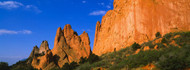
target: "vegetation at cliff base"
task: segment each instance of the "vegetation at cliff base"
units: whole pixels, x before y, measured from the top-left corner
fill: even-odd
[[[120,51],[104,54],[98,58],[102,59],[98,61],[91,64],[92,63],[87,62],[77,67],[76,70],[88,70],[93,69],[97,70],[101,68],[101,69],[116,70],[122,70],[120,69],[129,70],[135,70],[140,68],[141,69],[145,66],[151,64],[152,64],[156,67],[153,68],[156,70],[183,70],[187,68],[190,68],[190,32],[181,32],[169,33],[165,35],[164,34],[163,38],[159,32],[158,33],[154,35],[157,37],[156,39],[146,42],[140,45],[137,43],[136,42],[130,47],[125,48],[120,50]],[[143,50],[145,46],[147,46],[151,49],[145,51]],[[140,49],[140,52],[136,54],[135,53],[137,49]],[[155,42],[156,40],[160,40],[158,39],[162,40],[159,42]]]

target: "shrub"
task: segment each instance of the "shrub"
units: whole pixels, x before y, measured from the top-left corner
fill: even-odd
[[[167,44],[168,43],[166,39],[164,37],[161,41],[161,43],[166,43]]]
[[[78,63],[83,64],[86,62],[87,62],[87,58],[85,57],[86,58],[82,57],[80,58],[80,62]]]
[[[152,49],[153,48],[154,48],[155,45],[151,43],[153,42],[151,41],[149,41],[143,44],[146,46],[150,46],[148,47]]]
[[[164,56],[160,57],[160,61],[159,59],[157,67],[161,69],[162,70],[183,70],[186,66],[185,67],[185,62],[183,58],[176,55],[177,54],[169,53],[171,54],[163,55]]]
[[[143,51],[138,54],[129,56],[128,59],[128,60],[123,61],[127,63],[125,64],[127,64],[129,68],[134,68],[138,67],[142,65],[147,65],[148,63],[152,63],[154,61],[158,61],[158,60],[161,55],[163,53],[155,50],[149,50],[147,51]]]
[[[172,33],[167,33],[169,34],[165,34],[164,37],[169,40],[172,36]]]
[[[141,46],[137,43],[135,42],[132,46],[133,51],[134,51],[141,48]]]
[[[88,62],[91,64],[100,60],[99,58],[100,57],[94,54],[91,54],[88,59]]]
[[[8,67],[8,63],[4,62],[0,62],[0,70],[10,70],[9,65]]]
[[[76,70],[91,70],[91,66],[88,61],[87,63],[85,63],[76,68]]]
[[[10,67],[11,69],[12,70],[38,70],[34,68],[29,64],[26,63],[31,59],[28,59],[24,61],[20,61]]]
[[[75,62],[71,62],[73,63],[68,64],[70,63],[65,63],[62,68],[64,70],[73,70],[78,66],[80,66]]]
[[[154,35],[158,38],[162,36],[161,35],[160,32],[158,32]]]
[[[157,43],[158,47],[158,49],[167,47],[161,43]]]

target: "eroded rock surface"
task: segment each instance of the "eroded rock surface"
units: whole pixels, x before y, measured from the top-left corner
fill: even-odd
[[[155,38],[155,33],[159,32],[163,35],[170,32],[179,31],[186,31],[190,30],[190,0],[114,0],[114,9],[107,12],[105,16],[102,18],[101,25],[98,21],[96,25],[96,30],[94,44],[93,53],[100,55],[105,53],[112,52],[116,49],[117,50],[121,50],[119,49],[124,48],[136,42],[141,44],[142,43]]]
[[[91,53],[90,44],[90,42],[88,34],[85,32],[83,32],[79,37],[77,33],[71,27],[71,25],[67,24],[62,31],[61,27],[58,28],[56,34],[54,43],[54,47],[51,51],[49,48],[48,42],[47,41],[43,41],[40,47],[40,50],[36,45],[34,48],[29,58],[33,58],[32,59],[31,65],[35,68],[44,70],[48,70],[52,68],[60,68],[66,63],[70,63],[74,61],[75,62],[79,62],[81,57],[86,57],[88,58]]]
[[[68,23],[67,26],[66,24],[63,30],[60,28],[57,29],[57,33],[55,39],[54,48],[52,50],[54,56],[57,56],[58,60],[58,64],[60,68],[61,67],[65,64],[63,63],[70,62],[68,63],[75,61],[75,62],[79,62],[80,58],[83,57],[87,57],[89,56],[91,52],[90,47],[90,41],[87,33],[85,32],[83,32],[79,37],[78,35],[71,27]]]

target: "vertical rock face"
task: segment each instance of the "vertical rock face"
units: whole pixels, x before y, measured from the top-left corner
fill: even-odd
[[[89,56],[91,52],[90,47],[90,41],[87,33],[85,32],[79,36],[78,35],[71,27],[68,23],[67,26],[66,24],[63,30],[60,29],[62,28],[58,28],[57,31],[55,39],[54,48],[52,50],[53,55],[57,57],[55,58],[58,59],[57,63],[59,67],[61,67],[67,62],[69,63],[74,61],[77,62],[79,61],[81,57],[87,57]]]
[[[50,49],[49,48],[48,42],[47,41],[43,41],[40,46],[40,48],[39,48],[36,46],[34,47],[29,57],[30,60],[32,57],[32,62],[30,63],[31,62],[27,62],[32,65],[34,67],[39,69],[43,69],[47,67],[47,65],[51,64],[52,66],[50,67],[55,67],[56,66],[54,60],[53,55]]]
[[[29,57],[30,58],[34,57],[36,53],[37,55],[39,53],[39,49],[36,45],[34,48],[33,46],[33,49]]]
[[[96,29],[93,53],[100,55],[108,52],[112,52],[115,50],[113,49],[119,50],[130,45],[135,42],[140,43],[156,38],[155,37],[156,32],[160,32],[161,34],[165,34],[170,32],[179,31],[186,31],[190,30],[190,0],[114,0],[114,9],[107,12],[106,15],[102,18],[101,25],[100,22],[97,22]]]
[[[34,55],[42,55],[46,54],[46,52],[50,50],[49,47],[48,42],[47,41],[43,41],[40,46],[40,50],[37,46],[34,47],[29,57],[29,58],[32,57],[32,58],[36,56]]]

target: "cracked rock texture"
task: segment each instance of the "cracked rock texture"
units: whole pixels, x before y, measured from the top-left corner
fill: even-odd
[[[114,0],[114,9],[107,12],[105,16],[104,15],[100,24],[99,20],[96,25],[96,29],[94,42],[93,53],[98,54],[96,55],[101,55],[105,53],[112,52],[115,50],[119,50],[128,46],[129,46],[135,42],[140,43],[140,44],[149,40],[151,40],[155,38],[155,34],[159,31],[162,35],[170,32],[181,31],[185,31],[190,30],[190,0]]]
[[[33,49],[29,58],[33,58],[32,59],[31,65],[35,68],[45,70],[49,70],[53,68],[60,68],[66,63],[70,63],[74,61],[75,62],[79,62],[81,57],[86,57],[88,58],[91,53],[90,44],[90,42],[88,34],[85,32],[83,32],[79,37],[77,33],[71,27],[71,25],[67,24],[62,31],[61,27],[58,28],[56,34],[54,43],[54,47],[51,51],[49,48],[48,42],[47,41],[43,41],[39,49],[36,45]]]

